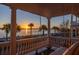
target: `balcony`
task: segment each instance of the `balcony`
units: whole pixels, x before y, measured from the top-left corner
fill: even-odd
[[[31,52],[31,54],[35,54],[38,53],[38,54],[41,54],[41,53],[44,54],[44,52],[43,51],[45,51],[48,48],[49,44],[50,44],[51,48],[52,51],[49,53],[48,54],[52,54],[52,55],[55,54],[55,55],[62,55],[65,52],[66,49],[68,49],[68,40],[70,39],[68,37],[65,37],[65,38],[64,37],[52,37],[50,38],[50,43],[49,43],[48,37],[42,37],[41,38],[39,37],[40,38],[22,39],[22,40],[17,40],[16,42],[18,43],[16,44],[16,54],[22,55],[21,54],[29,54]],[[2,42],[2,43],[0,43],[0,53],[1,55],[9,55],[10,54],[10,42]],[[72,39],[72,44],[76,43],[77,41],[79,41],[78,38]],[[41,48],[47,48],[42,51],[42,49]],[[36,51],[34,53],[32,53],[33,51]],[[58,50],[59,52],[55,51]],[[78,45],[76,44],[76,45]],[[76,46],[74,48],[75,48]],[[63,48],[63,50],[62,49]],[[71,50],[69,49],[69,50]],[[62,47],[62,48],[61,47]],[[61,49],[60,48],[61,48]],[[40,51],[40,52],[39,52]],[[63,52],[62,52],[63,51]]]
[[[75,4],[2,4],[8,6],[11,10],[11,34],[10,32],[11,37],[8,38],[11,39],[4,42],[0,42],[0,54],[3,55],[32,55],[30,54],[35,55],[67,55],[78,54],[79,51],[78,50],[79,43],[77,43],[79,40],[78,41],[79,37],[76,35],[78,37],[73,37],[73,29],[72,25],[74,24],[70,23],[68,27],[69,28],[67,28],[66,24],[67,26],[68,20],[65,24],[64,22],[65,26],[62,26],[62,23],[60,28],[54,27],[54,29],[58,30],[54,32],[56,32],[56,35],[53,35],[51,32],[51,25],[50,25],[53,20],[51,21],[52,16],[54,17],[59,16],[63,18],[64,19],[65,19],[64,15],[69,14],[71,21],[72,23],[73,19],[73,14],[76,15],[76,18],[79,14],[75,13],[78,12],[79,12],[77,6],[79,5]],[[17,29],[17,23],[16,18],[17,20],[16,10],[19,9],[20,9],[26,12],[27,11],[32,13],[37,14],[43,17],[43,16],[46,17],[47,21],[46,20],[47,24],[47,29],[46,27],[47,32],[45,35],[43,30],[43,35],[39,35],[39,37],[37,34],[37,37],[32,37],[34,36],[30,35],[30,38],[25,38],[27,37],[22,38],[19,40],[18,40],[16,35]],[[65,30],[64,32],[63,34],[59,34],[63,32],[64,31],[60,29],[63,29]],[[59,19],[58,17],[58,22],[60,22]],[[40,25],[41,23],[43,21],[40,21]],[[31,33],[32,35],[32,31],[31,29]],[[32,22],[31,25],[33,26]],[[45,28],[44,24],[43,27]],[[53,7],[48,7],[51,6]],[[34,22],[36,22],[35,20]],[[22,29],[24,29],[23,27]],[[66,31],[65,29],[67,29]],[[75,33],[77,33],[76,31]],[[40,18],[41,20],[41,17]],[[32,30],[32,27],[31,28]]]

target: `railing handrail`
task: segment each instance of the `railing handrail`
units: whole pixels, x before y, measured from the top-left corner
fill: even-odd
[[[39,37],[31,38],[23,39],[17,40],[15,41],[20,41],[33,39],[37,39],[47,37],[49,36],[41,36],[43,37]],[[54,36],[50,36],[53,38],[60,38],[65,39],[69,39],[69,37],[62,37]],[[5,42],[0,42],[0,44],[9,43],[11,41],[7,41]],[[79,39],[79,38],[71,38],[74,39]]]
[[[11,42],[7,41],[5,42],[0,42],[0,46],[4,44],[9,44]]]
[[[56,38],[60,38],[67,39],[71,37],[65,37],[57,36],[56,36],[50,36]],[[73,39],[79,39],[79,37],[72,37],[70,38]]]
[[[48,36],[45,36],[41,37],[29,38],[24,39],[16,40],[17,41],[29,40],[38,39],[47,37]]]
[[[63,54],[64,55],[72,55],[75,50],[79,45],[79,42],[77,42],[75,43],[68,48]]]
[[[24,39],[16,40],[17,41],[29,40],[38,39],[47,37],[48,36],[43,36],[41,37],[29,38]],[[10,41],[6,41],[4,42],[0,42],[0,44],[5,44],[10,43]]]
[[[22,54],[30,52],[34,50],[36,50],[43,47],[47,47],[48,45],[48,41],[47,36],[41,36],[43,37],[31,38],[24,39],[18,40],[16,40],[17,44],[16,45],[17,48],[15,49],[17,49],[16,54]],[[1,42],[0,45],[0,54],[10,54],[10,41],[6,41],[8,42]]]
[[[42,47],[48,47],[48,46],[56,46],[56,47],[61,47],[62,46],[62,47],[67,47],[68,39],[69,39],[69,37],[56,37],[56,36],[50,36],[50,40],[48,38],[49,38],[48,36],[40,36],[40,37],[34,37],[34,38],[26,38],[26,39],[20,39],[20,40],[16,40],[17,44],[16,45],[17,46],[17,53],[22,54],[24,51],[26,51],[25,53],[28,52],[30,50],[32,51],[32,50],[35,50]],[[0,48],[1,48],[1,50],[3,50],[3,52],[1,52],[5,54],[4,51],[7,53],[6,51],[8,51],[9,52],[9,48],[10,48],[10,41],[7,41],[7,42],[2,42],[0,43]],[[74,40],[74,39],[72,40],[74,42],[78,41],[78,39],[77,40]],[[27,49],[25,50],[25,49]],[[49,41],[50,41],[50,42]],[[26,50],[27,50],[27,51]]]

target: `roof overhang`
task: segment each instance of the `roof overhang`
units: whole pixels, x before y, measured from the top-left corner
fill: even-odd
[[[43,16],[47,17],[51,17],[60,16],[68,14],[76,14],[74,15],[79,16],[79,4],[69,4],[55,3],[7,3],[4,5],[10,6],[8,7],[13,7],[19,9],[33,13]]]

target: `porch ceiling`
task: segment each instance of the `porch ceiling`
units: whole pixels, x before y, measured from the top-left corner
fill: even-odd
[[[33,13],[47,17],[62,16],[60,15],[70,14],[70,13],[74,14],[78,16],[79,14],[79,4],[63,4],[59,3],[61,4],[55,3],[50,3],[52,4],[44,3],[40,3],[42,4],[36,3],[37,4],[33,3],[20,3],[16,4],[10,3],[11,4],[6,3],[8,4],[4,4],[10,6],[10,7],[14,7],[18,9],[20,9]]]

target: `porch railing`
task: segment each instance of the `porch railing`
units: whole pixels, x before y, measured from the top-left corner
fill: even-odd
[[[40,38],[31,38],[18,40],[16,41],[17,43],[16,47],[17,45],[17,49],[16,54],[25,54],[34,50],[36,50],[43,47],[47,47],[48,45],[48,37],[40,37],[42,38],[38,37]],[[0,53],[1,55],[10,54],[10,42],[4,42],[0,43]]]
[[[7,54],[5,55],[10,54],[10,43],[8,42],[0,42],[0,54],[2,55]]]
[[[16,40],[17,45],[16,43],[16,47],[17,46],[16,50],[16,54],[27,54],[29,52],[34,51],[40,48],[44,47],[48,47],[49,45],[50,44],[51,46],[58,47],[67,47],[68,41],[69,38],[67,37],[52,37],[54,36],[50,37],[50,42],[49,41],[48,37],[42,37],[34,38],[30,38],[18,40]],[[1,55],[10,54],[10,42],[1,42],[0,45],[0,53]],[[79,41],[78,38],[74,38],[70,41],[72,41],[72,43],[74,43],[78,41]]]
[[[79,55],[79,42],[74,43],[72,46],[71,44],[71,48],[70,46],[63,54],[64,55]]]
[[[53,46],[58,47],[62,47],[60,46],[64,47],[68,47],[69,39],[71,38],[67,37],[63,37],[51,36],[51,41],[50,42],[52,43],[49,43]],[[78,41],[79,41],[79,38],[72,38],[71,40],[72,44]]]
[[[38,37],[40,38],[36,38],[32,39],[34,38],[28,39],[18,40],[17,43],[17,54],[25,54],[32,51],[36,50],[43,47],[47,47],[48,45],[48,37],[40,37],[42,38]]]

